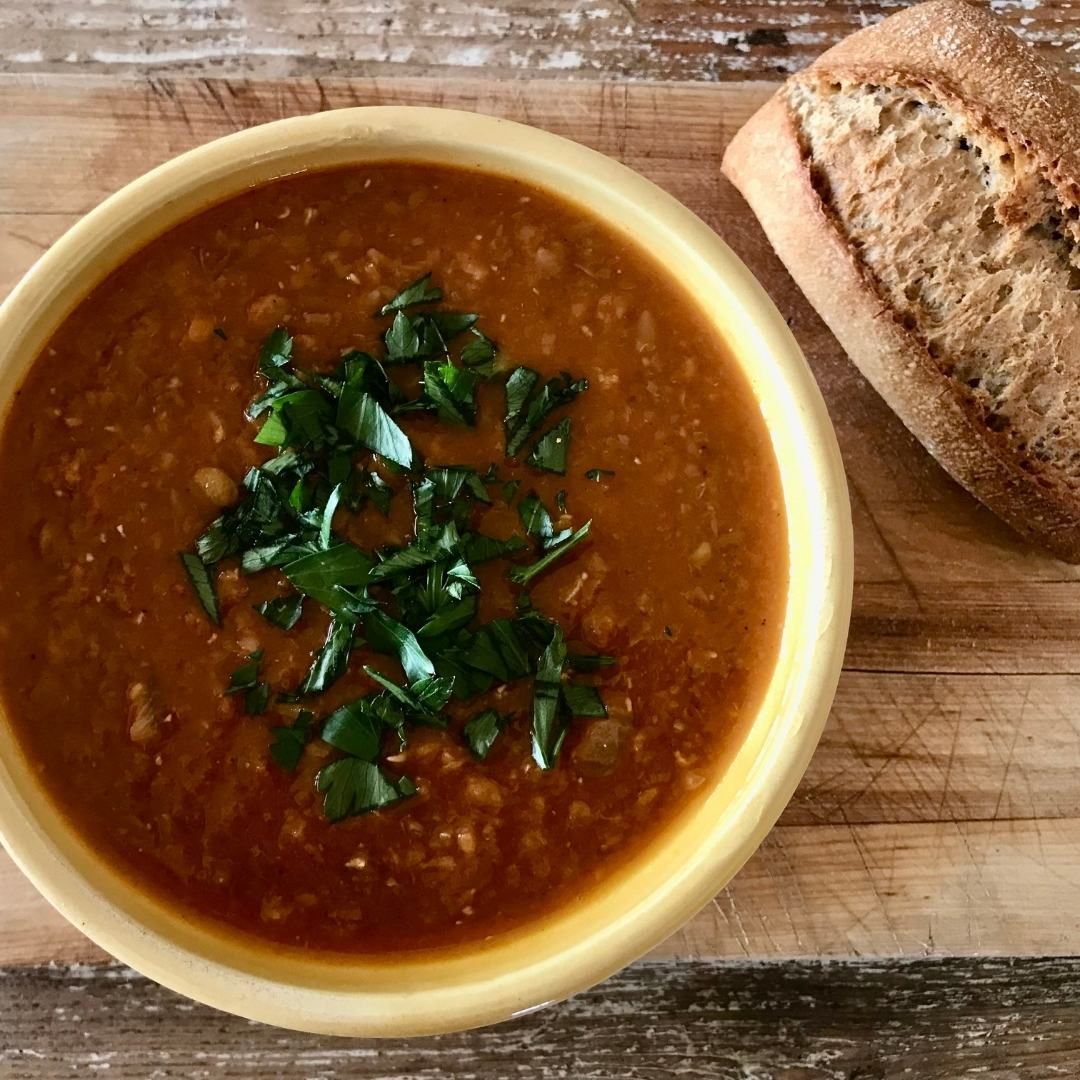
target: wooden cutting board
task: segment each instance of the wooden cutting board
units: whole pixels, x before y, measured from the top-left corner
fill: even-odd
[[[0,288],[4,294],[47,245],[80,215],[126,181],[182,150],[243,127],[295,114],[358,104],[433,104],[480,110],[546,127],[617,157],[662,185],[711,224],[762,280],[797,334],[827,399],[847,466],[856,530],[855,606],[845,671],[828,728],[803,784],[767,842],[732,884],[656,955],[670,957],[909,956],[939,954],[1064,954],[1080,952],[1080,572],[1027,549],[944,475],[853,369],[775,259],[745,205],[719,174],[720,155],[729,137],[770,91],[764,84],[679,85],[464,81],[119,81],[50,76],[0,78]],[[53,913],[0,853],[0,965],[104,959],[104,954]]]

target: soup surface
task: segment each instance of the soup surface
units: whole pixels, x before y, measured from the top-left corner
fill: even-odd
[[[747,385],[695,302],[633,243],[568,203],[508,179],[403,162],[301,176],[250,191],[171,230],[117,270],[65,320],[28,375],[5,422],[0,469],[6,524],[0,535],[0,690],[10,722],[45,788],[87,840],[145,888],[188,911],[277,943],[367,954],[445,946],[496,935],[574,901],[645,844],[713,778],[757,703],[775,659],[787,581],[786,533],[778,475],[765,427]]]

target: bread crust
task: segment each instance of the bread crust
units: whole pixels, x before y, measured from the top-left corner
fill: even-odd
[[[752,207],[771,243],[796,282],[859,369],[910,430],[957,481],[1023,535],[1068,562],[1080,562],[1080,497],[1054,469],[1022,458],[976,414],[915,333],[906,329],[859,259],[815,187],[796,121],[782,88],[739,131],[725,153],[722,169]],[[923,88],[1036,159],[1067,202],[1080,202],[1080,142],[1074,133],[1080,123],[1080,96],[986,11],[960,0],[930,0],[855,34],[835,46],[794,79],[813,84],[834,82]]]

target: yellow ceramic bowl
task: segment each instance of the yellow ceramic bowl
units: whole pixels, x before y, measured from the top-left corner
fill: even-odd
[[[45,797],[5,723],[0,723],[0,836],[11,855],[46,898],[83,932],[119,959],[174,990],[222,1009],[280,1026],[334,1034],[404,1036],[477,1026],[507,1018],[589,987],[644,953],[674,931],[722,888],[758,846],[786,804],[810,759],[831,705],[845,644],[852,588],[852,538],[846,484],[833,431],[817,386],[786,324],[750,273],[707,226],[661,190],[623,166],[588,149],[539,130],[478,115],[422,108],[358,108],[286,120],[238,133],[187,153],[130,184],[75,225],[44,255],[0,309],[0,408],[6,409],[25,371],[63,318],[109,271],[153,238],[206,206],[266,180],[305,170],[388,159],[448,163],[504,174],[553,190],[631,235],[695,295],[723,334],[756,393],[780,465],[790,536],[790,583],[779,659],[764,701],[741,747],[712,788],[636,860],[579,905],[546,918],[506,940],[439,958],[336,963],[257,948],[194,924],[136,891],[78,839]]]

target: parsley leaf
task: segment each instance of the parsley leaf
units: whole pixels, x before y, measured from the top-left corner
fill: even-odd
[[[523,526],[528,534],[537,537],[541,542],[541,548],[548,549],[554,547],[570,537],[572,531],[567,528],[555,533],[552,517],[536,493],[531,493],[518,504],[518,512]]]
[[[566,727],[560,714],[561,678],[567,652],[561,629],[555,625],[549,642],[538,660],[533,689],[532,746],[533,758],[541,768],[546,770],[553,768],[564,738]]]
[[[293,339],[285,328],[277,327],[270,333],[261,346],[258,360],[259,372],[272,382],[280,378],[283,370],[290,364],[293,350]]]
[[[466,426],[474,426],[476,421],[476,394],[477,376],[468,370],[458,367],[450,361],[426,361],[423,367],[424,398],[438,414],[439,418],[445,422]]]
[[[421,342],[416,323],[400,309],[383,337],[388,362],[395,363],[407,362],[419,358],[421,351]]]
[[[263,602],[254,605],[254,609],[269,622],[285,630],[290,630],[294,628],[301,618],[303,608],[304,596],[300,593],[292,593]]]
[[[337,587],[363,586],[367,584],[374,565],[370,556],[354,546],[343,542],[321,551],[313,551],[288,562],[283,566],[282,571],[292,584],[299,590],[335,612],[344,610],[342,597]]]
[[[473,469],[465,466],[443,466],[429,468],[424,479],[432,482],[434,498],[437,502],[451,506],[460,499],[474,500],[489,505],[491,501],[480,475]]]
[[[367,675],[381,686],[417,718],[445,727],[445,720],[438,715],[448,701],[453,690],[454,680],[453,676],[435,676],[421,679],[408,687],[402,687],[372,667],[365,665],[364,670]]]
[[[414,457],[412,447],[408,437],[371,394],[358,393],[343,416],[341,411],[344,406],[344,395],[339,407],[338,426],[354,440],[374,453],[406,469],[412,468]]]
[[[262,650],[258,650],[248,655],[246,661],[233,671],[225,694],[229,695],[248,690],[255,686],[258,680],[259,671],[263,654]]]
[[[324,794],[324,812],[329,821],[338,821],[346,817],[387,807],[417,793],[415,785],[405,776],[395,781],[371,762],[353,757],[346,757],[324,766],[317,775],[317,790]]]
[[[616,474],[615,470],[600,468],[593,468],[586,471],[584,475],[586,479],[599,483],[604,477],[614,477]]]
[[[424,336],[431,352],[440,351],[445,352],[450,341],[462,333],[472,328],[478,319],[478,315],[474,313],[437,311],[420,317],[424,323]]]
[[[484,760],[501,731],[508,721],[508,717],[502,715],[492,709],[477,714],[464,725],[463,733],[466,741],[475,756],[480,760]]]
[[[510,682],[528,674],[531,667],[527,652],[513,620],[503,618],[494,620],[478,630],[466,655],[465,659],[469,666],[492,675],[503,682]]]
[[[607,717],[608,713],[597,688],[588,685],[565,683],[562,688],[563,700],[569,712],[576,717]]]
[[[338,484],[331,490],[321,514],[319,541],[321,547],[325,550],[331,548],[332,528],[333,518],[342,495],[343,484]]]
[[[181,553],[179,557],[191,583],[200,604],[213,624],[217,626],[221,625],[219,608],[213,576],[205,563],[196,553]]]
[[[245,693],[244,702],[245,712],[249,715],[262,715],[268,708],[271,691],[269,684],[265,682],[259,682]]]
[[[260,715],[265,711],[269,702],[270,690],[268,684],[259,681],[258,677],[263,654],[261,649],[248,655],[246,662],[235,669],[231,676],[229,684],[224,693],[230,695],[243,692],[245,712],[250,715]]]
[[[567,664],[571,669],[581,672],[591,672],[601,668],[613,666],[616,662],[616,658],[612,656],[596,654],[580,654],[570,653],[567,658]]]
[[[560,475],[564,475],[566,470],[566,462],[571,440],[571,419],[567,416],[542,436],[538,441],[527,459],[528,464],[540,469]]]
[[[421,647],[413,631],[376,609],[365,617],[364,626],[371,646],[378,651],[397,656],[408,680],[411,684],[432,676],[436,673],[433,664]]]
[[[533,563],[522,567],[514,567],[509,570],[507,575],[511,581],[518,585],[527,586],[535,576],[543,571],[575,547],[588,536],[591,528],[591,519],[567,537],[564,541],[552,547],[540,558]]]
[[[388,315],[408,307],[421,304],[434,303],[443,299],[442,289],[431,285],[432,274],[430,271],[404,288],[391,300],[379,309],[378,315]]]
[[[346,354],[341,363],[342,380],[338,396],[335,425],[346,432],[353,430],[360,396],[367,394],[384,403],[392,403],[400,393],[390,381],[383,366],[370,355],[357,351]]]
[[[420,543],[415,543],[385,556],[371,571],[370,580],[373,584],[387,580],[415,569],[435,563],[445,556],[445,552],[440,549]]]
[[[527,546],[524,540],[519,535],[503,539],[488,536],[478,533],[470,533],[462,538],[461,551],[464,558],[470,564],[478,564],[517,553]]]
[[[351,755],[370,761],[375,761],[379,753],[381,742],[382,724],[372,707],[372,700],[379,695],[369,695],[338,708],[325,719],[321,734],[322,740],[330,745]]]
[[[525,406],[528,399],[540,377],[536,371],[519,365],[508,375],[505,388],[506,406],[504,421],[504,432],[506,439],[506,456],[513,457],[525,442],[531,432],[527,425]]]
[[[462,348],[460,355],[461,363],[475,374],[483,378],[489,378],[494,374],[497,360],[497,348],[495,342],[473,326],[470,331],[474,338]]]
[[[528,534],[544,539],[551,537],[554,531],[552,521],[549,513],[541,500],[535,493],[531,493],[519,502],[518,511],[522,524]]]
[[[539,375],[531,369],[518,367],[509,376],[506,383],[506,413],[504,421],[504,431],[506,442],[506,457],[517,457],[529,439],[542,425],[548,416],[556,409],[571,402],[588,388],[588,381],[584,379],[575,380],[567,373],[549,380],[534,394]]]
[[[301,709],[292,725],[273,727],[270,754],[275,763],[284,770],[291,772],[297,768],[307,742],[310,737],[310,730],[314,715],[309,711]]]
[[[476,597],[468,596],[442,606],[425,621],[416,632],[417,637],[423,647],[467,626],[475,617],[477,609]]]
[[[335,682],[345,672],[353,643],[353,625],[351,621],[334,618],[330,622],[324,643],[314,657],[307,673],[297,692],[302,697],[322,692]]]
[[[436,717],[448,703],[454,687],[454,677],[440,676],[427,677],[412,684],[409,689],[418,706],[420,713],[430,719]]]
[[[287,393],[274,399],[270,405],[270,412],[254,441],[259,444],[275,446],[291,446],[322,445],[327,439],[327,432],[332,411],[330,400],[319,390],[307,388]]]

